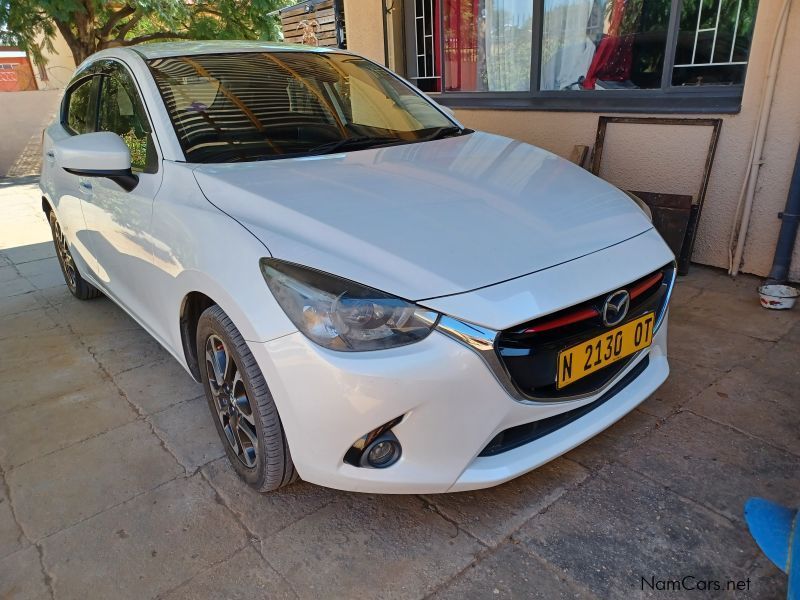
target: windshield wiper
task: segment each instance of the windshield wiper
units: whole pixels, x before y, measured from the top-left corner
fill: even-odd
[[[383,144],[395,142],[403,142],[401,138],[389,136],[354,136],[321,144],[313,147],[306,152],[309,154],[321,154],[332,153],[340,150],[364,148],[374,144]]]
[[[430,141],[473,133],[473,130],[467,128],[463,128],[455,126],[445,126],[447,127],[442,127],[435,130],[430,134],[424,137],[419,138],[417,141],[422,142]]]

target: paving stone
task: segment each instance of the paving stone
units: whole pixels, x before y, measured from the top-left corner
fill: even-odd
[[[704,288],[701,293],[693,298],[685,305],[674,305],[669,314],[683,323],[697,324],[712,328],[726,330],[735,329],[738,333],[765,340],[776,341],[782,337],[790,326],[797,322],[798,318],[792,311],[771,311],[761,308],[755,289],[749,296],[742,298]]]
[[[41,302],[45,305],[51,308],[57,307],[66,302],[82,302],[77,299],[71,294],[66,286],[61,287],[54,287],[37,290],[31,293]],[[101,297],[95,300],[87,301],[89,305],[102,300]]]
[[[82,337],[87,344],[96,346],[99,350],[104,350],[137,340],[151,337],[124,311],[107,298],[101,297],[85,301],[78,300],[70,295],[66,300],[59,303],[54,303],[50,309],[50,313],[54,319],[68,327],[77,335]]]
[[[37,336],[51,332],[58,328],[57,323],[42,309],[36,309],[16,314],[10,317],[0,319],[0,340],[9,340],[15,338],[26,336]]]
[[[678,493],[697,501],[725,515],[732,520],[741,521],[745,501],[752,496],[762,496],[785,504],[796,505],[800,494],[800,459],[765,443],[688,412],[683,412],[672,418],[648,439],[646,444],[641,444],[620,458],[620,462],[640,473],[646,474]]]
[[[13,339],[13,352],[7,352],[0,359],[0,378],[3,384],[3,396],[0,402],[0,415],[19,409],[29,409],[46,400],[56,399],[67,394],[77,392],[102,382],[106,377],[86,349],[77,344],[72,336],[59,333],[54,333],[46,335]],[[33,372],[39,365],[43,365],[39,376],[34,376]]]
[[[33,410],[16,410],[5,415],[0,421],[0,464],[5,469],[22,464],[31,460],[134,420],[137,416],[111,382],[101,381],[79,391],[67,392],[61,396],[39,403]]]
[[[7,282],[12,281],[20,277],[18,270],[13,266],[7,265],[5,266],[0,266],[0,285],[1,285]]]
[[[666,417],[687,404],[690,400],[709,387],[716,381],[724,376],[724,372],[708,367],[699,367],[676,358],[670,358],[670,375],[664,384],[639,406],[640,410],[658,417]]]
[[[200,598],[207,600],[253,600],[259,598],[275,600],[298,598],[285,580],[265,562],[259,553],[253,547],[248,546],[221,564],[213,566],[177,589],[163,596],[163,600],[196,600]]]
[[[438,583],[463,570],[484,546],[430,510],[425,510],[421,499],[409,496],[375,496],[348,494],[261,542],[262,553],[271,565],[288,580],[300,597],[365,598],[418,598],[432,591]]]
[[[144,414],[152,414],[165,409],[180,402],[205,395],[202,385],[196,382],[177,361],[163,350],[159,348],[157,354],[159,358],[156,362],[136,367],[113,376],[114,381],[123,392],[129,401],[136,405]],[[148,357],[142,356],[137,359],[142,360]]]
[[[727,371],[736,366],[761,358],[775,345],[771,342],[754,338],[727,330],[717,329],[693,322],[686,322],[671,315],[669,326],[668,352],[670,357],[701,367],[708,367],[722,371]]]
[[[162,446],[147,424],[141,421],[136,421],[104,434],[30,462],[9,472],[7,479],[19,520],[30,539],[37,540],[76,523],[183,474],[183,470]]]
[[[749,600],[773,600],[787,598],[788,586],[788,580],[787,575],[774,566],[765,556],[759,555],[756,559],[749,573],[750,584],[747,590],[739,593],[733,594],[733,598],[746,598]]]
[[[186,581],[247,545],[247,537],[230,512],[218,503],[211,488],[198,477],[188,479],[180,478],[45,539],[42,544],[45,565],[53,577],[55,597],[60,599],[113,598],[117,600],[150,598],[174,588],[176,583]]]
[[[2,299],[0,303],[0,320],[5,320],[25,312],[43,309],[47,306],[38,296],[34,291],[29,293],[21,294]]]
[[[134,368],[164,360],[170,355],[158,344],[158,342],[142,329],[138,328],[114,333],[93,335],[81,337],[84,343],[101,366],[112,375],[116,375]]]
[[[782,392],[788,395],[797,397],[800,386],[800,343],[794,343],[786,339],[779,342],[767,352],[756,360],[745,364],[752,372],[757,373],[769,388]]]
[[[51,597],[44,578],[38,553],[35,547],[30,546],[0,560],[0,598],[12,600],[49,600]]]
[[[35,287],[27,280],[21,277],[17,277],[0,283],[0,298],[7,298],[31,292],[35,290]]]
[[[430,597],[436,600],[473,600],[493,598],[504,599],[539,599],[543,600],[568,599],[587,599],[596,597],[580,588],[565,575],[524,549],[518,543],[503,544],[499,549],[470,567]]]
[[[619,421],[596,436],[588,440],[563,456],[593,471],[599,471],[607,465],[616,461],[623,452],[637,445],[647,443],[646,437],[651,431],[659,426],[659,418],[637,409],[631,412]]]
[[[643,590],[641,578],[676,579],[688,574],[705,579],[745,579],[748,565],[758,550],[743,527],[734,526],[724,518],[623,467],[613,465],[606,468],[594,478],[568,493],[545,512],[531,519],[515,536],[541,557],[602,598],[619,598],[660,597],[664,592]]]
[[[202,472],[229,508],[237,514],[248,530],[263,539],[271,536],[323,507],[335,499],[347,496],[345,493],[299,481],[277,491],[266,494],[261,494],[252,489],[240,479],[225,457],[211,463],[203,468]]]
[[[3,253],[10,261],[16,265],[20,265],[28,262],[35,261],[56,256],[55,249],[52,240],[48,241],[41,241],[20,246],[10,247],[3,249]],[[45,224],[46,233],[43,228],[41,238],[50,235],[49,228]],[[29,222],[26,218],[24,225],[29,226]]]
[[[774,381],[763,376],[761,372],[751,369],[737,368],[691,401],[687,406],[689,410],[715,421],[726,424],[800,456],[800,404],[797,400],[797,394],[789,394],[769,388]],[[799,353],[795,359],[800,359]]]
[[[188,473],[193,473],[200,467],[225,455],[225,451],[217,431],[205,397],[175,405],[152,416],[152,422],[167,446]]]
[[[5,486],[2,476],[0,476],[0,559],[13,553],[29,545],[14,518],[10,502],[5,492]],[[4,597],[0,594],[0,598]]]
[[[438,511],[489,546],[497,545],[536,513],[541,512],[560,497],[570,488],[575,486],[588,476],[588,471],[573,461],[559,458],[536,470],[497,487],[485,490],[424,496],[426,500],[435,506]]]
[[[682,306],[690,304],[691,300],[700,294],[702,290],[701,288],[692,286],[681,277],[679,277],[674,287],[670,302],[670,306]]]
[[[40,260],[23,263],[17,266],[17,268],[22,276],[26,278],[36,289],[44,289],[57,286],[67,286],[57,258],[53,257]]]
[[[791,327],[782,338],[782,341],[795,344],[800,346],[800,319],[796,324]]]
[[[693,264],[687,276],[679,276],[678,281],[682,281],[691,286],[721,293],[727,296],[742,299],[751,299],[757,294],[756,290],[761,283],[760,278],[746,274],[741,274],[734,278],[728,275],[724,269]]]

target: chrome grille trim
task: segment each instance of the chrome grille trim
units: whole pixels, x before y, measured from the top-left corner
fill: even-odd
[[[463,344],[472,350],[481,358],[497,381],[514,400],[523,404],[542,405],[559,405],[565,402],[576,401],[603,394],[625,376],[631,365],[650,349],[644,349],[628,357],[617,376],[613,378],[600,388],[583,394],[553,398],[538,398],[526,395],[518,389],[496,351],[496,341],[501,332],[463,321],[447,315],[442,315],[436,327],[438,331]],[[663,306],[654,327],[654,336],[659,330],[667,313],[677,274],[676,265],[673,261],[671,273],[664,299]]]

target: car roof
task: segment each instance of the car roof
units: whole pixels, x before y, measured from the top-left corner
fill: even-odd
[[[317,52],[321,53],[333,51],[341,53],[340,49],[277,42],[238,40],[211,40],[205,41],[200,40],[196,41],[178,41],[140,44],[129,48],[146,60],[176,56],[239,52],[275,52],[294,51]]]

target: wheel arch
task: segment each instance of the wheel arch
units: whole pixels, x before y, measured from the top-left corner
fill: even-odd
[[[49,214],[54,210],[48,198],[43,194],[41,198],[42,202],[42,210],[49,219]]]
[[[196,346],[197,327],[201,315],[207,308],[220,304],[203,292],[193,291],[186,294],[181,302],[179,320],[181,343],[186,363],[192,376],[199,382],[201,378]]]

